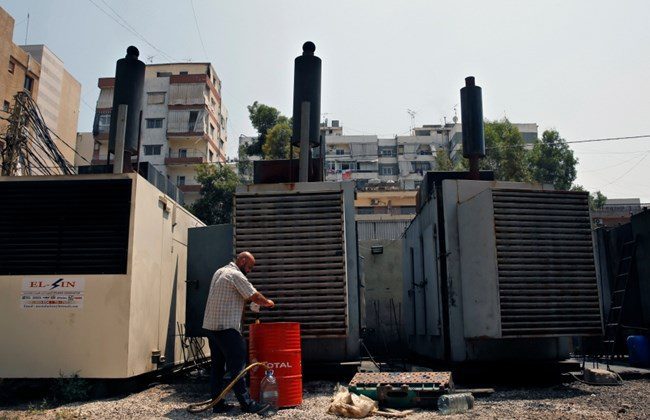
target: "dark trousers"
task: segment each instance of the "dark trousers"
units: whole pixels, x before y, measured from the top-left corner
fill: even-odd
[[[247,358],[245,341],[240,332],[234,329],[225,329],[227,330],[209,331],[207,335],[211,354],[211,362],[212,362],[210,379],[211,393],[212,398],[217,397],[228,383],[224,383],[224,375],[227,370],[232,381],[245,367]],[[246,387],[245,379],[241,378],[233,387],[236,397],[243,409],[247,407],[253,402]]]

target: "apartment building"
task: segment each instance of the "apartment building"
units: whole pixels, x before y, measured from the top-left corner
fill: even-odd
[[[227,139],[227,111],[221,101],[221,83],[211,63],[171,63],[146,65],[143,101],[143,118],[141,124],[141,144],[139,154],[140,162],[149,162],[161,173],[176,184],[185,195],[185,202],[189,204],[199,198],[200,186],[196,178],[196,169],[199,164],[208,163],[226,163],[225,151]],[[96,143],[92,164],[106,164],[108,149],[108,139],[115,78],[100,78],[97,85],[100,89],[93,131]]]
[[[325,133],[327,180],[354,180],[359,190],[379,185],[393,186],[406,190],[414,190],[418,188],[425,172],[436,169],[435,158],[437,150],[445,148],[453,160],[462,159],[462,124],[456,122],[435,125],[425,125],[413,129],[410,135],[391,138],[379,138],[375,135],[343,135],[339,123],[336,132],[329,134],[329,127],[321,127],[321,132]],[[514,124],[520,131],[525,142],[531,145],[537,137],[537,124],[518,124]]]
[[[31,55],[41,66],[39,90],[36,102],[49,129],[56,133],[52,140],[69,163],[75,163],[75,153],[74,149],[76,141],[80,102],[81,84],[65,69],[64,64],[57,56],[44,45],[25,45],[20,47]]]
[[[7,118],[13,106],[14,101],[13,97],[19,92],[25,90],[29,91],[33,98],[37,98],[39,87],[39,81],[41,73],[41,66],[38,61],[29,55],[29,53],[13,43],[13,35],[15,20],[5,10],[0,7],[0,60],[2,64],[0,68],[0,100],[2,104],[0,111],[0,116],[4,117],[0,121],[0,134],[4,135],[6,131],[8,123],[5,118]],[[0,146],[3,142],[0,138]]]

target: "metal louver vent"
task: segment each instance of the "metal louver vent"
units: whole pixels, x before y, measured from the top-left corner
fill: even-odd
[[[493,190],[493,198],[498,265],[502,336],[545,336],[598,335],[602,332],[601,317],[593,253],[587,193],[577,192],[502,190]]]
[[[0,206],[0,275],[81,274],[126,274],[127,264],[131,193],[131,179],[95,180],[68,180],[33,181],[29,180],[0,182],[0,196],[3,202]]]
[[[345,336],[347,332],[347,295],[342,193],[321,192],[317,193],[271,194],[255,194],[237,193],[235,201],[235,244],[237,252],[251,251],[256,259],[256,266],[248,276],[254,286],[261,292],[276,302],[276,309],[262,312],[260,319],[267,322],[282,321],[301,322],[302,337],[336,337]],[[247,324],[252,321],[251,313],[247,313]]]

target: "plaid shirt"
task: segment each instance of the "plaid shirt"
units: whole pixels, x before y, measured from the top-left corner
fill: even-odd
[[[245,303],[257,291],[233,261],[227,265],[217,270],[213,276],[206,305],[203,323],[203,328],[209,330],[218,331],[232,328],[241,332],[241,321]]]

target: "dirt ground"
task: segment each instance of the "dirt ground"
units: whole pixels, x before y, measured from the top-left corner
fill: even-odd
[[[626,380],[623,386],[603,387],[591,386],[567,379],[551,386],[535,388],[520,388],[510,387],[496,388],[492,395],[477,398],[475,408],[462,415],[448,416],[449,418],[540,419],[558,418],[569,419],[595,418],[600,419],[629,418],[650,419],[650,379]],[[229,417],[213,416],[211,412],[196,415],[186,412],[186,405],[205,399],[208,385],[205,381],[181,380],[176,382],[156,384],[144,390],[127,396],[73,403],[52,408],[46,403],[31,402],[14,405],[5,400],[0,408],[0,419],[34,418],[57,419],[97,419],[158,418],[181,419],[204,418],[226,418],[251,419],[260,417],[241,413],[238,408],[233,410]],[[304,403],[297,408],[280,410],[274,418],[283,419],[334,419],[327,411],[336,383],[327,381],[310,381],[304,385]],[[420,410],[407,418],[412,419],[422,419],[440,416],[437,412]]]

